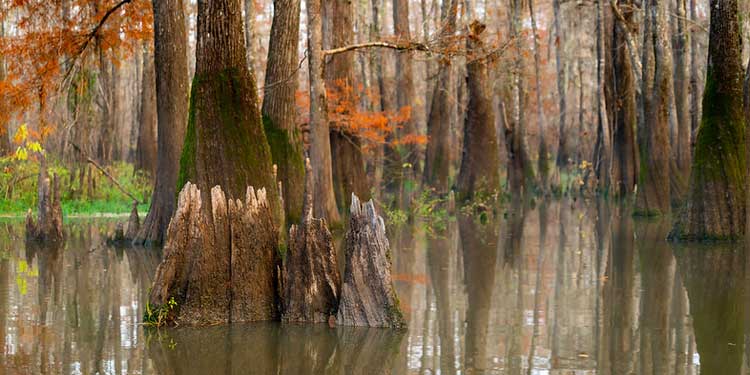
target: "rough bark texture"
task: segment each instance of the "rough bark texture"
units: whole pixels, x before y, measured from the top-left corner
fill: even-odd
[[[446,194],[449,189],[450,157],[450,128],[451,110],[453,102],[452,91],[451,66],[447,61],[441,61],[438,69],[437,78],[432,97],[431,105],[427,123],[427,131],[428,141],[425,158],[425,167],[423,177],[425,184],[432,187],[440,194]],[[449,44],[449,40],[456,30],[458,0],[443,0],[443,10],[441,20],[440,45],[446,48]]]
[[[669,120],[670,100],[673,93],[672,78],[672,65],[671,48],[669,43],[667,16],[668,3],[664,0],[650,0],[647,8],[648,36],[651,42],[648,46],[653,48],[653,64],[643,64],[645,70],[653,66],[653,74],[644,72],[644,84],[647,84],[647,77],[654,77],[650,92],[644,89],[644,99],[647,103],[643,129],[639,132],[640,165],[639,182],[636,203],[636,214],[651,216],[657,216],[669,212],[671,206],[670,195],[670,157]]]
[[[674,77],[674,93],[677,122],[677,141],[675,146],[676,162],[678,170],[672,171],[673,174],[679,173],[681,179],[686,181],[689,174],[690,168],[691,150],[690,146],[691,138],[691,115],[689,106],[690,94],[689,86],[690,82],[688,54],[689,50],[690,31],[688,25],[686,6],[686,0],[677,0],[677,13],[676,22],[677,28],[673,43],[674,53],[674,64],[675,68]]]
[[[556,73],[557,81],[559,120],[559,137],[556,164],[559,169],[566,169],[572,155],[569,144],[566,125],[567,101],[567,83],[566,74],[567,70],[564,58],[564,43],[563,41],[564,35],[561,29],[560,20],[560,0],[553,0],[554,25],[557,42],[555,44]]]
[[[598,184],[599,192],[608,192],[610,188],[610,175],[612,150],[611,127],[610,121],[613,113],[612,93],[613,69],[609,52],[611,48],[612,18],[610,5],[598,1],[597,6],[597,38],[596,42],[597,50],[597,121],[596,140],[593,157],[594,169]]]
[[[206,0],[198,2],[198,35],[196,55],[196,72],[193,82],[187,133],[180,163],[179,186],[189,181],[197,185],[203,194],[204,212],[211,213],[209,189],[220,185],[230,199],[243,197],[248,185],[267,189],[273,212],[279,212],[279,200],[271,160],[271,153],[262,124],[254,74],[247,69],[242,27],[241,5],[239,0]]]
[[[7,155],[11,152],[10,136],[8,126],[9,125],[7,122],[0,126],[0,157]],[[4,56],[0,53],[0,81],[4,81],[6,77],[5,60]],[[5,38],[5,19],[0,20],[0,38]]]
[[[349,205],[349,198],[352,193],[369,200],[370,188],[365,171],[365,164],[361,149],[362,143],[358,135],[349,130],[349,124],[332,122],[330,128],[330,139],[332,160],[333,186],[336,199],[339,206],[345,207]],[[331,0],[324,2],[323,10],[324,28],[323,34],[324,40],[322,45],[326,48],[335,48],[353,44],[353,38],[354,34],[353,21],[354,14],[351,0]],[[327,62],[325,68],[326,89],[340,92],[339,97],[346,91],[341,88],[356,88],[356,81],[354,77],[354,52],[335,54]],[[355,100],[343,96],[342,100]]]
[[[467,66],[467,82],[469,99],[465,117],[463,153],[458,179],[459,200],[469,200],[476,195],[487,197],[495,195],[500,190],[499,166],[499,150],[495,127],[495,122],[487,63],[484,59],[473,59]],[[467,49],[474,54],[481,54],[483,50],[481,36],[486,26],[476,21],[470,25],[470,34],[467,40]]]
[[[328,322],[331,318],[335,319],[339,302],[339,290],[341,282],[335,251],[333,245],[333,239],[324,219],[313,218],[312,213],[314,179],[311,166],[308,158],[306,165],[304,215],[300,225],[292,225],[289,234],[289,244],[282,269],[282,289],[281,293],[282,301],[282,322]]]
[[[539,179],[539,188],[545,195],[549,190],[549,169],[548,150],[545,135],[544,122],[545,124],[542,96],[541,76],[540,67],[540,48],[538,38],[536,16],[534,9],[534,0],[528,0],[528,4],[532,31],[532,43],[534,59],[534,70],[535,84],[537,121],[539,141],[537,156],[537,168]]]
[[[382,217],[377,215],[372,200],[362,205],[357,197],[353,193],[350,213],[349,228],[346,234],[345,267],[337,320],[338,325],[401,328],[405,329],[406,325],[391,278],[391,263],[389,243],[385,233],[385,225]]]
[[[37,220],[35,223],[30,210],[26,218],[26,236],[27,240],[35,240],[49,242],[55,242],[63,240],[63,222],[58,178],[56,174],[50,181],[47,169],[46,161],[43,156],[38,177],[37,187],[38,191],[38,207]]]
[[[188,71],[186,22],[183,1],[177,0],[154,0],[154,59],[156,81],[157,121],[157,163],[155,187],[152,195],[150,208],[135,242],[142,243],[162,243],[171,217],[175,209],[180,155],[184,141],[188,108],[188,94],[189,88],[187,78]]]
[[[160,312],[166,312],[165,324],[206,325],[278,319],[277,269],[280,265],[277,250],[278,238],[272,211],[263,188],[255,192],[251,186],[246,189],[246,200],[227,198],[220,187],[213,188],[210,195],[212,212],[206,217],[201,193],[195,185],[188,183],[180,193],[177,210],[169,226],[163,260],[157,270],[155,280],[149,296],[149,308],[143,320],[154,321]]]
[[[300,16],[300,0],[275,0],[273,21],[271,26],[262,111],[264,123],[264,130],[270,146],[273,161],[278,167],[278,178],[282,183],[286,217],[289,222],[297,222],[301,219],[302,209],[304,178],[303,145],[301,136],[297,126],[295,94],[298,86],[297,72],[299,63],[298,47]]]
[[[413,102],[416,97],[412,64],[413,54],[408,51],[398,51],[396,58],[396,109],[401,110],[409,106],[411,115],[408,120],[398,132],[400,134],[417,134],[417,116]],[[415,145],[406,145],[404,146],[390,146],[397,148],[390,153],[391,160],[388,177],[393,180],[392,187],[403,193],[403,183],[405,179],[414,177],[419,171],[419,148]],[[393,30],[396,40],[405,42],[411,40],[411,32],[409,28],[409,0],[393,0]],[[404,168],[404,163],[410,163],[412,168]]]
[[[340,219],[333,188],[331,147],[327,114],[326,91],[323,73],[323,31],[321,7],[321,0],[310,0],[306,3],[308,26],[308,38],[310,97],[310,118],[311,138],[310,153],[312,163],[315,167],[314,216],[325,219],[332,225],[339,225]]]
[[[711,0],[711,9],[706,87],[703,98],[703,113],[697,137],[686,204],[670,235],[673,239],[688,240],[721,239],[737,240],[745,231],[745,126],[742,99],[742,75],[740,31],[738,19],[738,5],[736,0]]]
[[[138,169],[148,172],[153,179],[156,175],[157,161],[157,106],[155,84],[155,74],[154,59],[152,53],[144,52],[143,57],[144,64],[142,78],[142,91],[140,95],[141,99],[140,107],[138,133],[135,164]]]
[[[620,19],[614,23],[614,27],[612,49],[615,80],[615,86],[614,99],[616,103],[613,122],[613,154],[611,180],[613,196],[625,197],[629,196],[634,192],[637,175],[638,156],[635,141],[635,130],[637,123],[637,113],[635,92],[636,84],[629,52],[627,42],[629,32],[636,32],[634,24],[634,7],[631,0],[618,0],[617,5],[627,23],[623,23]]]

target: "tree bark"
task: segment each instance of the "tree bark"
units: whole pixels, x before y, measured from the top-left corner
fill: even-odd
[[[287,251],[282,269],[282,310],[281,317],[283,322],[311,322],[315,323],[326,322],[335,318],[338,309],[340,288],[341,281],[332,236],[327,227],[325,220],[313,218],[312,213],[314,179],[309,159],[306,162],[305,191],[305,210],[300,225],[292,225],[289,234],[289,247]]]
[[[616,103],[613,124],[613,156],[611,177],[612,181],[613,195],[617,197],[627,197],[632,195],[636,185],[638,159],[635,136],[635,130],[637,123],[636,92],[636,84],[629,52],[627,44],[628,34],[635,31],[633,4],[631,0],[618,0],[617,5],[622,12],[623,20],[614,23],[614,27],[612,49],[615,80],[615,86],[614,99]]]
[[[558,102],[559,116],[559,133],[558,150],[556,160],[557,169],[567,169],[571,156],[571,152],[569,149],[566,118],[567,114],[567,71],[566,62],[564,59],[564,43],[563,41],[565,36],[562,31],[560,23],[560,0],[553,0],[554,25],[556,37],[555,46],[555,52],[557,76],[557,85],[559,104]]]
[[[273,320],[278,319],[277,269],[280,265],[277,251],[278,237],[274,225],[273,213],[264,188],[255,192],[252,187],[247,187],[245,200],[228,198],[218,185],[213,188],[210,195],[211,203],[204,202],[202,195],[195,184],[187,183],[179,196],[178,206],[169,227],[163,260],[157,269],[154,283],[149,296],[149,305],[144,318],[146,322],[158,325],[209,325],[248,321]],[[206,215],[206,206],[210,206],[211,211]]]
[[[0,128],[0,157],[10,154],[11,150],[10,138],[9,129],[9,125],[8,121],[4,121],[4,124]],[[5,57],[0,53],[0,82],[5,80],[6,78]],[[0,21],[0,38],[5,38],[5,18]]]
[[[188,72],[186,19],[182,0],[154,0],[154,64],[156,84],[157,138],[157,163],[154,188],[149,211],[135,241],[137,243],[162,243],[175,207],[178,188],[179,160],[185,136],[188,107],[188,97],[189,85],[187,79]]]
[[[540,65],[540,55],[537,31],[536,16],[534,9],[534,0],[528,0],[528,4],[532,30],[532,43],[534,59],[535,83],[536,99],[537,121],[539,137],[538,155],[538,161],[539,187],[544,194],[548,192],[549,169],[548,152],[547,144],[545,138],[544,122],[545,122],[543,109]]]
[[[256,186],[267,190],[272,211],[277,214],[280,208],[278,194],[271,161],[271,153],[262,125],[254,73],[246,68],[246,51],[243,39],[241,5],[239,0],[203,0],[198,3],[198,35],[196,55],[196,72],[193,82],[187,133],[180,162],[179,187],[190,181],[197,185],[203,194],[204,210],[208,215],[211,211],[209,191],[214,186],[221,186],[229,199],[243,197],[248,186]]]
[[[706,86],[703,97],[704,108],[696,142],[686,206],[677,221],[670,236],[674,239],[684,240],[726,239],[735,240],[742,238],[745,228],[745,125],[742,100],[742,75],[741,50],[738,4],[736,0],[711,0],[710,5],[711,11]]]
[[[155,74],[154,59],[152,54],[144,51],[143,55],[144,65],[142,79],[142,91],[140,94],[141,101],[140,105],[138,138],[137,139],[136,163],[135,164],[136,168],[148,172],[152,178],[156,178],[157,158],[157,108],[155,84]]]
[[[498,192],[500,187],[499,168],[499,150],[495,127],[495,121],[488,70],[487,61],[483,59],[473,59],[467,66],[467,82],[469,99],[465,118],[462,160],[457,183],[460,201],[470,200],[474,197],[494,197]],[[486,26],[476,21],[470,25],[470,33],[467,39],[467,49],[471,55],[481,55],[483,50],[482,34]]]
[[[312,163],[315,167],[314,216],[325,219],[332,225],[338,225],[341,220],[336,203],[333,187],[331,146],[330,140],[323,66],[323,28],[321,6],[321,0],[310,0],[306,3],[308,28],[308,48],[309,58],[308,63],[310,88],[310,118],[311,138],[310,153]]]
[[[652,48],[653,64],[643,64],[644,70],[643,79],[644,85],[652,86],[650,90],[643,90],[644,101],[648,103],[645,114],[644,127],[639,133],[640,140],[639,144],[641,159],[639,178],[639,186],[636,202],[636,214],[651,216],[657,216],[669,212],[671,206],[670,193],[670,161],[671,157],[669,131],[669,115],[671,98],[673,94],[672,77],[672,60],[670,42],[668,36],[668,26],[667,19],[668,3],[664,0],[650,0],[646,12],[648,26],[646,37],[651,41],[644,48]],[[645,72],[653,67],[653,74]],[[652,76],[654,83],[646,83]]]
[[[271,26],[262,111],[265,132],[270,146],[273,162],[278,166],[278,178],[282,183],[283,195],[287,222],[297,222],[301,218],[304,181],[304,170],[302,138],[297,126],[296,105],[295,96],[298,86],[297,72],[298,68],[298,47],[300,16],[300,0],[275,0],[273,21]]]
[[[357,197],[353,193],[350,215],[349,228],[346,233],[345,268],[337,320],[337,324],[347,326],[383,327],[401,329],[407,327],[391,279],[391,260],[389,242],[385,235],[385,225],[382,217],[377,215],[372,200],[362,205]]]
[[[690,83],[688,52],[690,36],[686,11],[686,0],[677,0],[676,33],[674,40],[674,64],[675,68],[674,81],[674,99],[675,97],[677,123],[676,162],[678,170],[672,171],[672,174],[679,174],[680,179],[686,181],[689,175],[690,167],[691,150],[690,146],[691,138],[691,115],[689,107],[690,95],[689,87]]]
[[[434,188],[437,194],[447,194],[449,189],[450,157],[450,125],[451,115],[453,86],[451,76],[451,67],[447,61],[441,61],[438,70],[437,79],[432,96],[431,106],[427,124],[427,131],[428,141],[425,159],[425,167],[423,173],[423,179],[424,183]],[[449,40],[456,31],[458,0],[443,0],[443,11],[441,17],[440,48],[446,48],[451,44]]]
[[[597,131],[595,148],[593,157],[594,169],[597,179],[599,192],[607,192],[610,187],[610,174],[612,149],[611,128],[610,120],[612,116],[612,90],[613,72],[610,55],[612,30],[611,21],[611,13],[609,5],[600,0],[597,4],[597,87]]]
[[[330,139],[332,154],[333,187],[338,205],[344,207],[348,206],[350,202],[350,194],[354,193],[364,199],[370,199],[370,188],[365,171],[365,164],[361,149],[362,141],[358,135],[351,131],[350,123],[339,123],[331,122],[330,129]],[[324,39],[323,44],[326,49],[341,47],[351,44],[353,40],[353,9],[351,0],[331,0],[324,3],[323,10],[324,28],[323,35]],[[357,86],[354,75],[354,56],[353,51],[334,55],[327,62],[325,68],[325,82],[327,90],[337,92],[341,100],[352,102],[352,107],[357,105],[356,99],[345,95],[349,88],[356,90]]]

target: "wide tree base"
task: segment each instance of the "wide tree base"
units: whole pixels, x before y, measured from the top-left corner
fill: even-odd
[[[38,216],[35,222],[30,209],[26,218],[26,240],[36,241],[55,242],[63,240],[63,224],[61,204],[59,190],[59,182],[56,174],[50,182],[47,170],[46,163],[43,158],[41,164],[38,179]]]
[[[157,269],[154,285],[151,290],[144,320],[147,324],[212,325],[233,322],[275,320],[279,318],[277,296],[279,259],[277,251],[278,235],[264,189],[256,191],[248,186],[245,201],[228,199],[219,185],[211,190],[210,214],[201,199],[201,194],[196,185],[187,183],[180,193],[176,212],[168,228],[164,259]]]

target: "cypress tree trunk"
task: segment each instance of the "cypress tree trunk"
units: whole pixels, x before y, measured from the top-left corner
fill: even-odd
[[[475,56],[467,66],[468,77],[467,81],[469,98],[464,129],[464,139],[462,160],[458,178],[459,200],[469,200],[476,195],[483,196],[494,196],[498,191],[500,186],[498,166],[499,162],[499,150],[495,128],[495,118],[492,104],[491,91],[488,86],[490,82],[486,60],[475,58],[483,53],[483,43],[480,37],[486,26],[476,21],[470,25],[470,34],[467,40],[467,48],[471,55]]]
[[[406,107],[411,107],[411,116],[399,131],[400,134],[415,134],[417,130],[416,112],[413,103],[415,99],[415,87],[413,79],[412,54],[408,51],[400,51],[396,58],[396,104],[398,111]],[[401,41],[407,41],[411,40],[411,35],[409,27],[410,13],[408,0],[394,0],[393,5],[393,16],[394,36]],[[393,166],[391,175],[406,177],[405,174],[412,178],[419,172],[419,151],[417,145],[408,145],[399,150],[399,156],[404,155],[403,161],[400,157],[398,161],[409,163],[412,167],[408,170],[404,169],[402,163],[397,164],[393,162]],[[395,173],[395,168],[399,168],[399,172]]]
[[[142,78],[142,92],[140,93],[141,103],[140,102],[139,125],[136,153],[136,168],[148,172],[153,179],[156,175],[157,161],[157,119],[154,58],[152,54],[144,51],[143,56],[144,64]]]
[[[744,232],[745,220],[745,123],[743,113],[741,47],[737,0],[711,0],[711,9],[706,86],[703,97],[703,114],[697,136],[686,205],[670,235],[673,239],[686,240],[725,239],[738,240]]]
[[[349,130],[349,123],[332,124],[330,131],[330,139],[332,154],[333,186],[338,205],[345,207],[349,205],[352,192],[366,200],[370,198],[370,189],[365,171],[365,166],[361,148],[362,142],[358,135]],[[323,8],[324,30],[323,35],[325,48],[335,48],[352,44],[354,32],[353,23],[353,9],[351,0],[332,0],[325,2]],[[356,89],[356,82],[354,76],[354,56],[352,52],[335,54],[330,58],[325,67],[325,75],[326,89],[338,92],[342,100],[349,101],[356,99],[344,96],[349,88]],[[356,106],[357,102],[350,104]]]
[[[689,74],[688,53],[690,34],[689,28],[687,24],[686,5],[686,0],[677,0],[677,14],[676,21],[677,27],[676,34],[674,38],[674,64],[675,68],[674,81],[674,94],[676,106],[677,118],[677,131],[676,154],[677,158],[676,163],[679,170],[672,171],[672,174],[679,174],[680,179],[687,181],[690,169],[691,147],[690,149],[691,133],[691,124],[689,104],[690,94],[689,88],[690,78]]]
[[[557,42],[555,44],[555,52],[557,76],[557,86],[559,102],[559,133],[558,150],[556,160],[557,169],[567,169],[568,161],[571,157],[571,153],[569,149],[566,124],[567,102],[567,74],[566,63],[564,60],[564,44],[563,40],[564,36],[560,23],[560,0],[553,0],[554,25]]]
[[[4,156],[10,153],[11,149],[10,140],[10,136],[8,126],[9,125],[7,121],[4,121],[4,123],[0,129],[0,157]],[[5,61],[4,56],[0,55],[0,81],[4,81],[6,77],[5,66]],[[0,39],[5,37],[5,19],[0,20]]]
[[[175,210],[180,153],[184,142],[188,108],[188,92],[189,88],[187,79],[188,63],[186,51],[187,39],[185,12],[182,0],[154,0],[154,59],[156,86],[157,134],[157,161],[155,185],[148,214],[135,241],[137,243],[162,243],[171,217]]]
[[[314,210],[314,216],[325,219],[332,225],[338,225],[341,219],[337,207],[333,189],[331,145],[330,140],[325,87],[323,72],[323,28],[321,6],[321,0],[310,0],[306,3],[308,26],[308,47],[309,59],[308,63],[310,88],[310,115],[311,143],[310,148],[311,162],[315,169]]]
[[[633,4],[631,0],[618,0],[618,6],[627,24],[619,20],[614,23],[614,27],[612,48],[615,82],[614,99],[616,104],[614,113],[613,128],[613,154],[611,180],[613,191],[613,195],[622,197],[629,196],[634,192],[636,181],[636,171],[638,159],[635,141],[635,130],[637,123],[637,113],[635,91],[635,79],[627,43],[627,33],[631,31],[635,34]]]
[[[643,129],[639,132],[640,142],[639,141],[641,160],[639,178],[639,186],[636,203],[636,214],[654,216],[666,213],[670,210],[670,157],[669,120],[670,100],[673,93],[672,80],[672,59],[668,36],[667,11],[667,2],[663,0],[650,0],[646,12],[648,28],[648,32],[644,38],[648,38],[651,42],[646,46],[653,47],[652,51],[643,51],[649,54],[653,53],[653,64],[644,64],[644,86],[649,85],[652,89],[643,91],[644,101],[647,103]],[[647,83],[648,78],[653,77],[653,84]],[[645,72],[653,67],[653,73]]]
[[[196,55],[196,72],[193,82],[187,133],[180,162],[179,187],[189,181],[194,183],[202,193],[203,202],[210,202],[210,189],[220,185],[230,200],[243,197],[248,186],[266,188],[273,211],[277,212],[279,201],[272,168],[270,149],[262,126],[254,74],[246,68],[246,51],[243,39],[241,5],[239,0],[201,0],[198,4],[198,35]],[[205,213],[211,213],[211,204],[204,204]]]
[[[428,142],[426,152],[425,167],[423,177],[424,182],[435,189],[438,194],[446,194],[449,189],[450,155],[450,130],[451,110],[453,101],[452,94],[451,66],[443,60],[438,68],[437,81],[433,92],[430,112],[428,117],[427,128]],[[449,47],[449,39],[455,32],[457,20],[457,0],[443,0],[443,10],[441,20],[440,44],[441,48]]]
[[[263,101],[262,112],[265,132],[270,146],[273,162],[278,166],[278,178],[282,183],[283,195],[286,215],[289,222],[297,222],[301,218],[304,183],[304,169],[302,140],[297,125],[295,96],[298,86],[297,72],[298,62],[298,46],[300,15],[300,0],[275,0],[273,22],[271,27],[264,89],[265,93]]]

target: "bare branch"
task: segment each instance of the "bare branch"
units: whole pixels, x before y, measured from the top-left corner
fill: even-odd
[[[322,51],[324,56],[329,56],[341,53],[343,53],[360,49],[371,48],[386,48],[398,50],[411,50],[428,52],[432,52],[428,46],[422,43],[416,42],[398,43],[394,43],[382,41],[376,41],[374,42],[369,42],[350,45]]]

